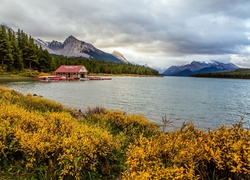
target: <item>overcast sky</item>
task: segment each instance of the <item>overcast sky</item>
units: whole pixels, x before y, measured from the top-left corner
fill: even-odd
[[[28,34],[46,41],[54,40],[63,41],[70,35],[89,43],[102,50],[110,53],[114,50],[121,52],[129,61],[157,68],[166,68],[172,65],[178,65],[190,62],[194,60],[201,61],[216,60],[232,62],[241,67],[250,67],[250,0],[92,0],[1,0],[0,9],[0,23],[4,23],[16,30],[21,29]]]

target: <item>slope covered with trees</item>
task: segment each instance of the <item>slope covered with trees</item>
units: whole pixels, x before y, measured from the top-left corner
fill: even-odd
[[[12,30],[1,25],[0,30],[0,61],[2,70],[8,72],[19,72],[25,69],[29,69],[36,70],[40,72],[52,72],[56,70],[60,65],[85,65],[89,72],[94,73],[122,74],[127,74],[150,75],[159,75],[158,71],[154,69],[147,67],[138,65],[118,63],[107,62],[94,60],[90,60],[85,58],[71,58],[60,56],[51,56],[47,50],[43,50],[42,48],[37,46],[34,42],[34,39],[26,34],[21,30],[16,33]]]
[[[47,50],[43,50],[40,46],[40,48],[34,44],[34,39],[26,34],[21,30],[20,30],[16,33],[10,29],[6,29],[5,26],[1,26],[0,29],[0,52],[1,68],[6,71],[10,72],[17,71],[21,71],[25,68],[29,69],[33,69],[41,71],[49,71],[54,67],[50,66],[52,65],[51,57]]]
[[[71,58],[60,56],[53,56],[53,63],[58,67],[63,64],[64,65],[83,65],[87,68],[89,72],[96,73],[118,74],[129,74],[148,75],[159,75],[158,71],[154,69],[147,67],[139,65],[128,64],[122,63],[105,62],[103,61],[91,60],[84,58]]]
[[[250,69],[236,69],[238,70],[223,72],[207,73],[203,73],[191,75],[194,77],[199,77],[216,78],[225,78],[242,79],[250,79]]]

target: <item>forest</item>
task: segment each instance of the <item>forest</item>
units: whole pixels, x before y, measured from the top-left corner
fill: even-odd
[[[242,79],[250,79],[250,69],[241,68],[233,71],[218,72],[208,73],[201,73],[192,75],[192,77],[199,77],[216,78],[225,78]]]
[[[27,70],[36,70],[40,72],[50,73],[54,71],[61,65],[83,65],[87,68],[90,73],[96,73],[119,74],[126,74],[149,75],[159,75],[158,71],[152,68],[144,66],[131,64],[106,62],[92,59],[88,59],[80,57],[70,57],[72,58],[62,56],[50,55],[48,51],[41,48],[43,47],[39,47],[34,43],[34,39],[30,36],[29,36],[20,29],[16,32],[2,25],[0,28],[0,72],[5,72],[16,73],[21,72]]]

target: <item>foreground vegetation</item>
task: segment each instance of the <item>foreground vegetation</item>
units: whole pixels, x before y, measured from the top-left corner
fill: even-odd
[[[30,95],[23,95],[15,91],[0,86],[0,174],[6,179],[113,179],[117,178],[124,179],[250,179],[250,131],[243,129],[241,123],[227,127],[223,126],[216,130],[205,132],[195,128],[192,124],[183,124],[183,128],[167,133],[161,132],[157,126],[140,115],[127,114],[120,111],[112,111],[101,108],[88,109],[84,112],[77,112],[52,101]]]
[[[192,75],[194,77],[200,77],[217,78],[225,78],[242,79],[250,79],[250,69],[236,69],[238,70],[223,72],[206,73],[203,73]]]

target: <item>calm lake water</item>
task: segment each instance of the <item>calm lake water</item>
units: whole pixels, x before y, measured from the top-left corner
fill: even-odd
[[[0,82],[0,84],[26,94],[28,93],[42,95],[43,97],[51,99],[70,107],[83,110],[89,107],[102,106],[109,109],[118,109],[129,113],[144,114],[150,120],[162,125],[162,117],[166,116],[167,118],[172,119],[174,127],[179,127],[184,122],[192,121],[195,125],[202,129],[206,129],[210,128],[214,129],[222,125],[229,125],[240,121],[240,117],[243,117],[244,127],[250,127],[250,80],[219,79],[180,77],[113,77],[111,81],[90,81],[68,82],[61,82],[45,83],[30,81],[32,82]]]

